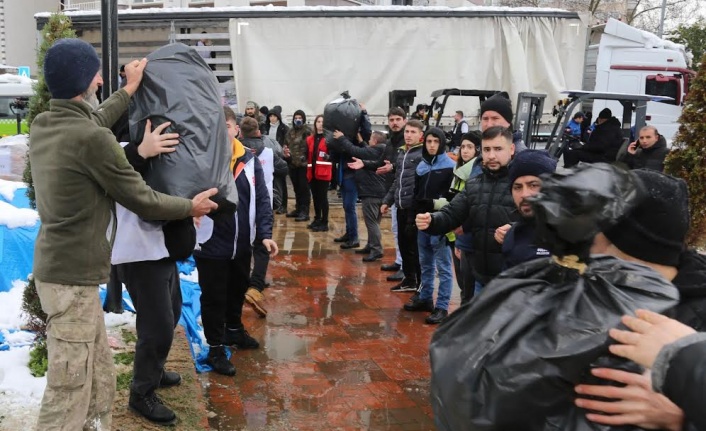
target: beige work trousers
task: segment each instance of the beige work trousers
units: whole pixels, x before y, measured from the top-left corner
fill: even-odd
[[[47,333],[48,363],[47,384],[42,401],[36,431],[107,431],[111,430],[112,408],[116,385],[115,369],[111,352],[107,340],[103,312],[100,302],[97,287],[62,285],[35,280],[36,286],[43,310],[47,313]]]

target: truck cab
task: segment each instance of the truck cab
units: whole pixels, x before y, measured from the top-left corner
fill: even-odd
[[[611,18],[605,25],[594,28],[586,54],[583,86],[583,90],[598,92],[639,94],[657,97],[647,103],[646,123],[655,126],[670,144],[678,129],[678,121],[690,83],[696,73],[688,69],[689,58],[683,46],[659,38],[652,34],[635,28]],[[597,100],[591,105],[587,105],[582,108],[587,111],[598,112],[606,107],[614,111],[621,109],[617,102],[608,100]]]

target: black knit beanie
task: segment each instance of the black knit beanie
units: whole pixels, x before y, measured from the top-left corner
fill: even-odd
[[[515,155],[509,166],[508,172],[510,188],[517,178],[524,176],[534,176],[539,177],[543,174],[552,174],[556,169],[557,161],[549,155],[546,151],[538,150],[525,150]]]
[[[678,266],[680,253],[685,249],[685,239],[689,226],[688,191],[686,183],[682,180],[654,171],[640,169],[632,171],[641,183],[644,195],[639,205],[622,218],[616,225],[604,231],[605,236],[619,249],[628,255],[647,262],[671,266]]]
[[[484,101],[481,105],[481,118],[485,111],[494,111],[501,115],[508,123],[512,123],[513,116],[512,105],[508,93],[503,92],[496,94]]]
[[[47,51],[44,62],[44,77],[53,99],[70,99],[82,94],[89,88],[91,83],[100,69],[100,60],[94,48],[86,42],[79,39],[58,39]]]
[[[599,112],[598,119],[610,119],[613,115],[612,116],[612,112],[609,108],[605,108]]]

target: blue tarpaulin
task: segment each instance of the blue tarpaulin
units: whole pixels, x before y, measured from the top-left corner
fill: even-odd
[[[12,286],[12,282],[16,280],[26,280],[28,276],[32,271],[34,244],[39,228],[39,221],[34,227],[19,227],[10,229],[5,225],[0,225],[0,291],[9,291]],[[29,202],[26,196],[26,188],[20,188],[15,190],[13,199],[8,201],[6,197],[0,194],[0,200],[9,203],[18,208],[29,208]]]
[[[39,228],[40,222],[32,227],[21,227],[10,229],[6,226],[0,224],[0,291],[9,291],[12,286],[12,282],[16,280],[27,280],[27,276],[32,272],[34,244]],[[201,290],[199,284],[181,279],[181,287],[183,302],[182,314],[179,323],[184,327],[197,371],[202,372],[211,371],[210,367],[204,363],[208,353],[208,346],[202,339],[203,328],[199,323]],[[18,208],[29,208],[29,202],[26,193],[26,188],[21,188],[16,190],[11,201],[0,194],[0,200],[7,202]],[[195,262],[192,258],[177,263],[180,274],[189,275],[195,270]],[[123,308],[129,312],[134,312],[134,307],[127,291],[123,291]],[[0,333],[0,350],[8,348]],[[106,292],[105,288],[100,288],[101,303],[105,300]]]

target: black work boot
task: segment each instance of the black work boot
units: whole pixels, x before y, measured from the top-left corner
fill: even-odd
[[[176,416],[174,412],[163,404],[162,400],[153,392],[144,396],[131,392],[129,399],[129,408],[133,411],[141,415],[151,421],[161,425],[173,425],[176,421]]]
[[[234,346],[239,349],[256,349],[260,347],[259,342],[252,337],[244,328],[234,329],[226,328],[224,339],[224,344],[230,346]]]
[[[181,384],[181,377],[178,373],[164,370],[161,378],[159,384],[159,388],[165,388],[175,386]]]
[[[308,229],[313,230],[317,227],[322,223],[321,219],[317,218],[315,218],[312,223],[311,223],[308,225],[307,226]]]
[[[410,299],[404,306],[404,310],[409,311],[421,311],[430,312],[434,311],[434,307],[433,300],[429,299],[430,300],[421,300],[418,294],[414,294]]]
[[[428,324],[439,324],[444,321],[447,317],[448,315],[448,311],[443,309],[437,308],[435,308],[431,315],[430,315],[424,320]]]
[[[209,351],[206,363],[213,368],[214,371],[220,374],[228,376],[232,376],[236,374],[236,370],[232,363],[229,360],[226,354],[225,346],[221,345],[219,346],[209,346]]]

